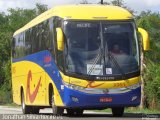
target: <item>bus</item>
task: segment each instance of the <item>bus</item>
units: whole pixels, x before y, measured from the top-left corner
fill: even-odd
[[[39,113],[39,110],[45,108],[52,108],[53,114],[58,115],[62,115],[65,109],[68,115],[83,115],[84,110],[101,109],[111,108],[113,116],[122,116],[124,112],[124,107],[134,107],[140,105],[141,97],[141,91],[140,68],[141,64],[140,60],[141,47],[145,51],[149,50],[149,34],[142,28],[137,27],[132,14],[123,8],[115,6],[105,5],[64,5],[62,6],[58,6],[43,13],[18,30],[14,33],[12,41],[12,81],[13,101],[17,104],[22,106],[22,110],[24,114],[35,114]]]

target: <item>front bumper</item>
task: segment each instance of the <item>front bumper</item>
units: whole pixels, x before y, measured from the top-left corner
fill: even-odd
[[[64,87],[63,101],[65,106],[65,107],[69,107],[74,108],[79,107],[88,109],[93,108],[100,108],[117,107],[134,107],[139,105],[140,104],[141,96],[141,87],[139,87],[135,89],[125,93],[111,94],[90,94],[82,92],[73,89],[67,88],[69,87]]]

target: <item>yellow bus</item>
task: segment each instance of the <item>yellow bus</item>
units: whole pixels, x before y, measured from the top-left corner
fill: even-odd
[[[59,6],[49,10],[40,15],[14,33],[12,41],[12,79],[13,99],[15,103],[22,106],[22,110],[24,114],[31,114],[39,113],[40,109],[48,107],[52,108],[55,115],[63,114],[65,108],[67,110],[67,114],[72,115],[82,115],[84,110],[93,109],[102,109],[111,108],[112,110],[113,116],[122,116],[124,112],[124,107],[135,106],[139,106],[141,98],[140,64],[140,41],[137,34],[140,33],[142,37],[143,48],[145,51],[149,50],[149,41],[147,32],[141,28],[137,28],[133,17],[131,13],[124,9],[116,6],[102,5],[66,5],[64,6]]]

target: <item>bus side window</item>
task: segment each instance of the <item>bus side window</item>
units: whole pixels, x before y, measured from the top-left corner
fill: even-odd
[[[34,26],[32,29],[31,37],[32,36],[31,38],[32,50],[31,49],[32,53],[35,53],[36,49],[36,27],[38,26]]]
[[[55,41],[54,34],[55,36],[54,32],[53,27],[54,29],[53,18],[52,18],[50,19],[49,20],[49,35],[48,40],[49,38],[49,44],[51,45],[48,45],[48,48],[51,52],[53,56],[54,58],[55,56],[55,43],[54,39]]]
[[[41,51],[42,46],[41,48],[42,44],[41,45],[42,40],[42,24],[39,24],[35,26],[32,28],[32,36],[31,34],[32,38],[31,37],[32,41],[32,53],[35,53]]]
[[[49,32],[49,21],[48,20],[44,22],[43,23],[43,32],[42,36],[43,40],[43,46],[44,44],[43,49],[48,50],[49,47],[50,49],[50,45]]]
[[[18,58],[18,35],[16,35],[15,38],[15,54],[14,58]]]
[[[15,56],[16,54],[16,50],[15,52],[16,47],[15,44],[16,46],[15,41],[16,43],[15,39],[16,40],[14,36],[12,39],[12,43],[11,41],[12,45],[12,54],[13,58],[17,57]]]
[[[31,30],[30,29],[26,31],[25,34],[25,54],[28,55],[32,53],[32,49],[31,51],[32,47],[31,49],[32,45],[31,40]]]
[[[16,42],[16,52],[17,58],[23,57],[24,55],[24,46],[23,37],[23,33],[19,33],[21,34],[17,35]]]
[[[57,48],[57,38],[56,34],[57,36],[56,29],[56,28],[61,27],[62,29],[62,22],[60,18],[55,18],[54,21],[54,30],[55,40],[56,54],[56,61],[58,65],[58,66],[60,69],[60,70],[64,71],[64,51],[59,51]]]

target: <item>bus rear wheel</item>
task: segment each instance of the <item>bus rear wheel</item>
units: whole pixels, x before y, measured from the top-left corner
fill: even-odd
[[[67,108],[69,109],[65,109],[67,110],[67,114],[70,116],[82,116],[83,114],[83,110],[81,109],[73,109]]]
[[[113,108],[112,109],[112,113],[114,117],[122,117],[124,113],[124,107],[115,107]]]
[[[21,98],[21,102],[22,110],[23,114],[30,114],[32,109],[30,108],[32,107],[30,107],[25,104],[25,100],[24,93],[22,91]]]
[[[25,104],[25,99],[23,91],[21,97],[21,102],[22,110],[23,114],[38,114],[40,109],[38,107],[28,106]]]

